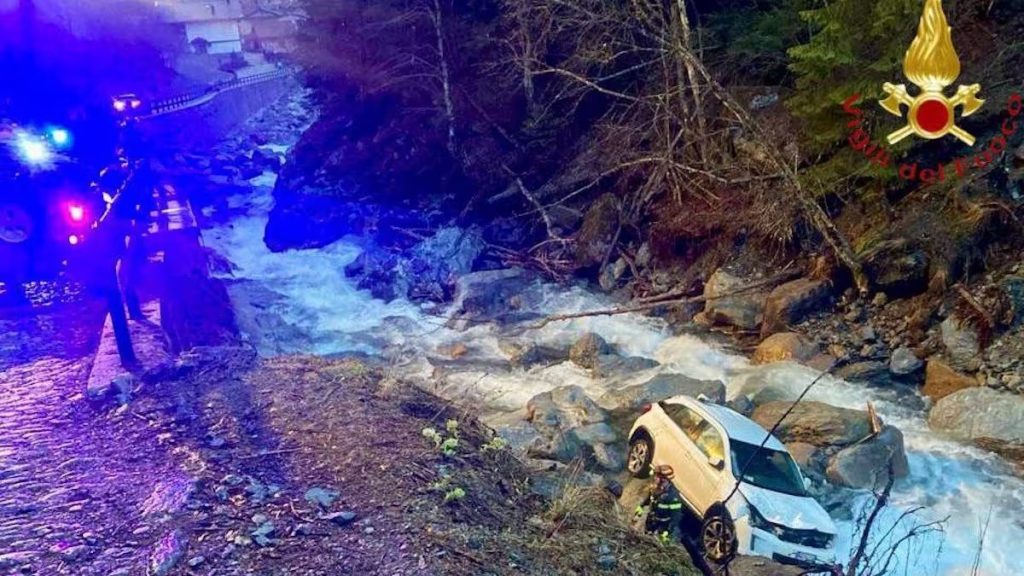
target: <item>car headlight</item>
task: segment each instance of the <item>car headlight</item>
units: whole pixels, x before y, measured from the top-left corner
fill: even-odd
[[[751,527],[756,528],[773,533],[777,537],[782,538],[785,533],[785,529],[777,524],[772,523],[765,519],[753,505],[749,505],[750,519],[750,523]]]

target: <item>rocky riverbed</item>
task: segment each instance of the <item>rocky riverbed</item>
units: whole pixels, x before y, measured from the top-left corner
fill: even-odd
[[[977,554],[979,528],[990,515],[1001,530],[988,532],[981,556],[982,574],[1017,572],[1020,561],[1007,551],[1024,535],[1024,484],[1008,462],[985,449],[1014,443],[1016,436],[1000,437],[1003,427],[980,427],[981,420],[1017,418],[1009,390],[959,391],[955,383],[968,369],[948,359],[901,343],[910,326],[899,326],[910,313],[901,301],[878,298],[868,305],[832,295],[826,283],[803,278],[749,297],[720,299],[707,303],[693,323],[671,325],[659,317],[634,314],[586,317],[543,324],[544,316],[615,307],[617,299],[579,285],[555,285],[526,270],[505,268],[471,273],[485,256],[473,230],[447,229],[435,235],[407,238],[401,255],[382,251],[364,236],[350,236],[312,250],[272,251],[262,242],[274,201],[272,172],[248,179],[233,177],[233,192],[207,208],[206,241],[223,259],[221,275],[228,284],[243,333],[263,355],[303,352],[324,355],[366,354],[383,359],[386,379],[408,381],[472,410],[511,441],[515,449],[541,466],[556,470],[569,460],[581,457],[589,464],[584,480],[595,483],[622,470],[624,428],[636,407],[648,399],[676,393],[699,393],[728,402],[769,427],[785,402],[794,400],[827,366],[840,359],[844,366],[815,385],[797,416],[780,434],[815,482],[815,491],[844,529],[839,551],[849,551],[860,511],[874,502],[871,492],[890,463],[899,478],[881,520],[903,533],[924,522],[944,520],[944,533],[928,535],[902,553],[902,562],[926,566],[926,573],[959,574]],[[749,339],[731,340],[714,331],[721,325],[792,330],[775,334],[749,359]],[[927,374],[933,388],[956,389],[928,415],[930,400],[916,390]],[[749,280],[725,270],[705,290],[724,291]],[[987,361],[975,371],[998,366],[999,382],[1018,365]],[[962,418],[978,402],[989,402],[988,418]],[[881,433],[871,436],[868,402],[882,421]],[[282,152],[288,141],[267,139],[258,150]],[[237,140],[225,146],[247,156],[253,140]],[[988,350],[1012,349],[1014,340],[1008,335]],[[840,313],[821,315],[838,299]]]

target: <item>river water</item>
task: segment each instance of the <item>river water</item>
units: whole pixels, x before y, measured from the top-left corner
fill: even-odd
[[[472,350],[464,369],[451,369],[437,390],[440,395],[472,401],[481,412],[520,411],[535,393],[572,383],[598,394],[612,384],[594,379],[570,363],[518,371],[495,370],[486,360],[501,358],[498,327],[481,324],[463,332],[449,329],[438,315],[407,301],[382,302],[355,288],[342,271],[361,251],[357,239],[346,239],[319,250],[271,253],[261,241],[272,201],[273,174],[253,180],[253,193],[230,198],[231,214],[214,220],[221,223],[203,233],[206,243],[235,264],[232,290],[240,317],[272,314],[280,320],[272,331],[250,323],[250,336],[266,354],[299,352],[327,355],[357,351],[385,355],[403,377],[430,380],[437,348],[460,341]],[[808,398],[860,410],[871,400],[884,420],[903,431],[911,474],[895,485],[890,504],[877,525],[892,543],[916,525],[945,519],[944,531],[917,538],[901,548],[890,574],[957,576],[962,575],[1008,576],[1024,573],[1024,555],[1015,549],[1024,539],[1024,484],[999,457],[930,431],[919,402],[906,402],[890,391],[823,378],[810,393]],[[661,321],[635,314],[557,322],[526,336],[537,341],[565,344],[586,331],[596,332],[628,354],[656,359],[664,370],[725,382],[730,396],[766,383],[797,395],[818,373],[790,362],[754,367],[743,357],[690,335],[673,335]],[[535,311],[547,314],[599,309],[612,304],[604,296],[578,288],[537,284],[532,290]],[[848,505],[833,513],[841,529],[840,555],[849,554],[855,530],[849,510],[874,503],[870,494],[852,493],[845,496]],[[272,296],[252,300],[254,285]],[[991,522],[979,554],[979,540],[988,518]],[[920,509],[890,530],[905,511]]]

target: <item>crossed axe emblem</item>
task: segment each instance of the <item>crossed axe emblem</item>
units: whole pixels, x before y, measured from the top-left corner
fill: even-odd
[[[982,87],[978,84],[960,85],[955,95],[951,98],[947,98],[940,89],[923,90],[917,97],[910,96],[904,83],[896,85],[886,82],[882,88],[889,96],[879,102],[882,107],[895,116],[904,117],[901,106],[908,106],[908,125],[888,135],[887,139],[890,144],[894,144],[913,134],[928,139],[938,139],[950,133],[970,147],[975,143],[975,137],[955,124],[955,107],[962,107],[961,115],[965,117],[971,115],[984,104],[984,100],[976,98]]]

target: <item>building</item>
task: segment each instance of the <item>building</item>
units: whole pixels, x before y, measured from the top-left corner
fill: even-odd
[[[243,18],[243,8],[241,0],[156,0],[155,5],[163,21],[178,28],[182,39],[194,53],[223,54],[241,53],[243,48],[240,24]]]

